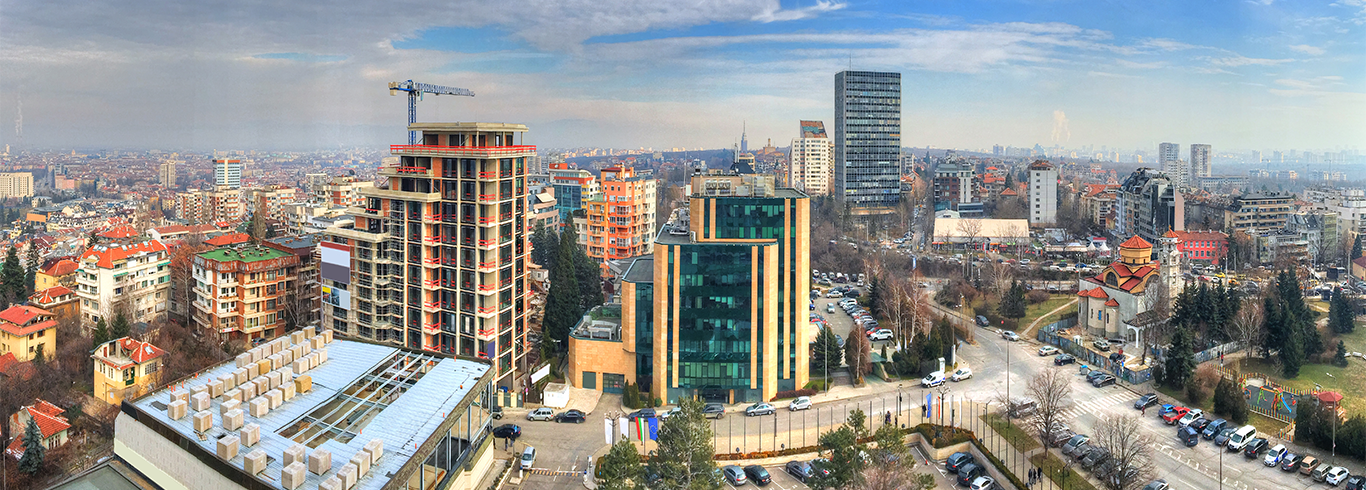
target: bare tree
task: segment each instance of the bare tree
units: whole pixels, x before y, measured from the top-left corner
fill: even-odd
[[[957,222],[956,229],[956,233],[967,240],[967,246],[970,250],[982,233],[983,223],[981,219],[961,219]]]
[[[910,318],[911,338],[918,334],[922,333],[928,336],[930,330],[933,326],[933,297],[920,285],[924,279],[918,270],[913,272],[909,283],[905,289],[905,307]],[[903,349],[909,345],[910,339],[903,338]]]
[[[898,345],[903,349],[909,343],[906,339],[905,330],[907,322],[911,320],[907,305],[907,292],[908,286],[905,280],[894,277],[888,277],[880,281],[880,287],[885,288],[880,297],[882,302],[881,308],[896,335]]]
[[[1116,467],[1112,476],[1102,481],[1103,485],[1110,490],[1132,490],[1147,482],[1153,471],[1152,450],[1153,442],[1142,430],[1138,416],[1131,412],[1127,414],[1113,414],[1105,416],[1096,427],[1094,442],[1110,452],[1110,460]]]
[[[283,307],[283,312],[288,330],[300,328],[315,320],[314,312],[320,310],[320,298],[316,289],[316,279],[308,276],[312,271],[306,271],[301,267],[296,267],[286,273],[294,278],[283,285],[285,292]],[[298,275],[294,276],[297,271]]]
[[[1071,407],[1071,387],[1069,378],[1059,370],[1047,369],[1036,374],[1029,379],[1026,388],[1026,393],[1037,402],[1037,415],[1034,420],[1036,430],[1041,441],[1047,442],[1048,436],[1054,426],[1061,422],[1063,417],[1062,412]]]
[[[988,262],[986,287],[994,293],[1001,294],[1009,290],[1015,277],[1014,271],[1012,265],[1004,262]]]
[[[1231,322],[1232,330],[1237,339],[1243,343],[1249,357],[1255,352],[1255,348],[1262,343],[1265,333],[1265,326],[1263,322],[1263,305],[1260,298],[1250,298],[1244,300]]]
[[[1147,365],[1147,354],[1155,347],[1165,340],[1170,335],[1171,299],[1171,290],[1167,282],[1159,276],[1149,281],[1144,291],[1143,302],[1144,310],[1129,322],[1142,328],[1143,354],[1143,362]]]
[[[857,487],[861,490],[927,490],[935,488],[935,480],[933,476],[926,473],[915,473],[911,468],[911,464],[886,464],[882,465],[869,465],[863,472],[863,484]]]

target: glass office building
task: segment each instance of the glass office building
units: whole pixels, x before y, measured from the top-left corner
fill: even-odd
[[[901,96],[901,73],[854,71],[842,71],[835,75],[835,195],[842,197],[851,207],[856,215],[892,213],[900,198]]]

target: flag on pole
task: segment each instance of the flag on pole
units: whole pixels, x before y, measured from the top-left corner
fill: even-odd
[[[651,440],[657,440],[658,436],[659,424],[659,419],[653,417],[648,419],[648,435]]]
[[[645,417],[637,417],[635,420],[635,438],[643,443],[646,436],[650,433],[649,428],[649,419]]]

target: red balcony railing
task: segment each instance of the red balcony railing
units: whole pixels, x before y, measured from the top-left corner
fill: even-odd
[[[477,268],[496,268],[500,265],[499,261],[495,260],[493,261],[482,261],[478,263]]]
[[[485,337],[492,337],[496,335],[497,331],[493,328],[488,328],[486,329],[482,329],[478,330],[478,335]]]
[[[497,245],[498,241],[493,239],[482,239],[477,241],[477,245],[481,247]]]
[[[490,203],[498,201],[498,196],[495,194],[479,194],[477,197],[477,201],[483,203]]]
[[[422,261],[424,265],[440,265],[440,257],[429,257],[431,258],[426,258]]]
[[[493,307],[489,306],[491,307],[480,307],[475,310],[479,313],[494,313],[498,312],[496,307]]]
[[[477,174],[479,178],[484,179],[492,179],[498,177],[498,172],[494,171],[482,171]]]
[[[496,286],[492,284],[480,284],[476,289],[479,291],[492,291],[496,290]]]
[[[437,279],[431,279],[429,280],[423,280],[423,287],[441,287],[441,280]]]
[[[483,225],[487,224],[491,224],[495,223],[495,219],[492,217],[479,217],[477,220],[479,224]]]
[[[391,145],[391,153],[397,154],[401,153],[415,155],[450,157],[508,157],[522,155],[535,151],[536,147],[532,145],[504,146],[492,147],[455,147],[431,145]]]
[[[423,303],[423,307],[425,308],[440,309],[442,305],[440,301],[428,301]]]

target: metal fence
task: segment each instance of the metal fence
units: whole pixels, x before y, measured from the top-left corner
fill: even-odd
[[[1110,373],[1130,384],[1140,384],[1151,380],[1151,372],[1146,366],[1139,369],[1131,369],[1122,362],[1111,361],[1108,356],[1085,348],[1077,339],[1060,336],[1056,333],[1077,324],[1076,318],[1068,318],[1048,325],[1038,331],[1036,338],[1040,341],[1057,347],[1061,350],[1076,357],[1079,363],[1083,364],[1093,369],[1099,369]]]

